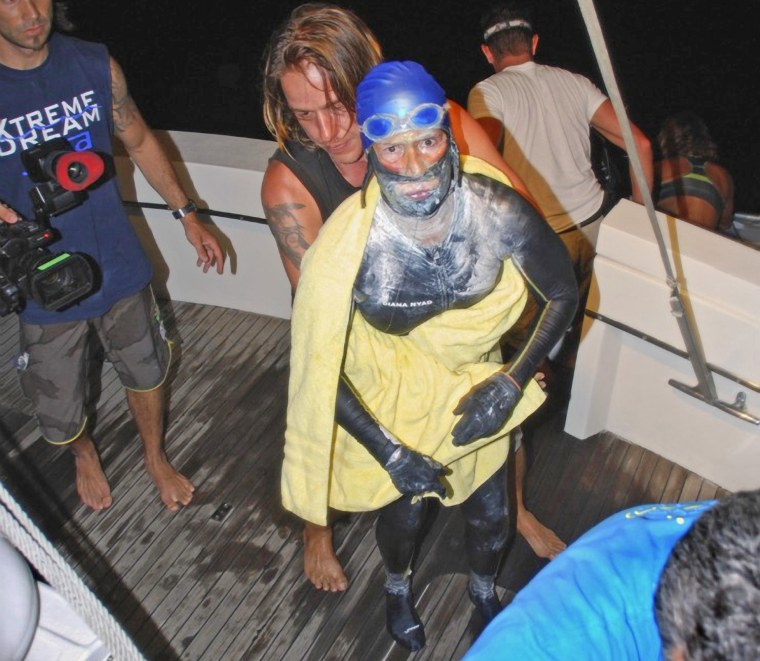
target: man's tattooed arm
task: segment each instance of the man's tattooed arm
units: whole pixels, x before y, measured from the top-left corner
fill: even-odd
[[[264,209],[267,222],[276,242],[281,256],[288,259],[300,271],[301,261],[303,256],[310,245],[304,236],[303,229],[295,215],[296,211],[305,208],[305,204],[295,203],[283,203]]]
[[[117,62],[112,58],[110,62],[112,103],[112,113],[114,126],[114,130],[117,134],[122,133],[128,129],[135,121],[140,121],[141,119],[139,111],[135,103],[128,90],[126,79],[121,68]]]

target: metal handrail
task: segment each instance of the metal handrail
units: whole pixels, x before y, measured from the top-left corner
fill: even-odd
[[[628,325],[595,311],[586,309],[584,315],[610,326],[677,356],[688,360],[688,353],[650,335],[642,332]],[[714,374],[734,382],[754,392],[760,393],[760,383],[739,376],[730,371],[710,363],[706,363],[707,369]],[[739,391],[732,406],[741,412],[740,417],[754,424],[760,424],[760,418],[749,414],[745,411],[746,393]],[[670,379],[669,383],[678,389],[682,390],[681,384]],[[718,407],[722,409],[722,401]]]
[[[198,206],[198,214],[201,216],[211,216],[227,218],[260,224],[266,224],[266,220],[262,218],[239,213],[220,211]],[[165,204],[160,203],[142,202],[130,200],[122,200],[123,205],[130,208],[147,209],[170,211],[169,207]]]

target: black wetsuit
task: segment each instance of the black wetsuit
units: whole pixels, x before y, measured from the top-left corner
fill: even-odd
[[[463,174],[460,183],[431,217],[400,216],[381,201],[376,208],[362,263],[354,285],[354,304],[368,322],[383,332],[403,335],[443,311],[471,306],[492,292],[501,275],[504,261],[511,258],[542,308],[525,342],[507,372],[519,386],[513,394],[479,383],[467,397],[491,400],[470,429],[475,431],[463,443],[494,432],[504,421],[520,396],[520,388],[532,377],[540,363],[571,322],[579,297],[572,267],[563,243],[533,207],[513,189],[483,175]],[[335,419],[385,466],[403,497],[381,510],[377,528],[378,545],[388,573],[388,623],[394,638],[414,649],[420,641],[408,640],[401,630],[418,625],[403,578],[409,567],[424,512],[424,499],[415,500],[413,494],[436,489],[441,467],[421,455],[402,447],[404,466],[396,467],[394,440],[378,425],[344,377],[340,384]],[[472,573],[469,593],[482,612],[490,614],[499,604],[493,593],[493,582],[507,539],[509,509],[503,470],[498,470],[462,504],[467,528],[467,553]],[[424,224],[439,223],[441,232],[430,234]],[[479,582],[490,587],[480,594],[472,587]],[[514,400],[502,407],[510,395]]]
[[[565,248],[548,225],[525,199],[511,188],[485,176],[464,174],[461,184],[430,219],[399,217],[379,203],[354,289],[355,304],[364,317],[379,330],[394,334],[405,334],[420,324],[445,310],[470,306],[492,291],[501,273],[503,261],[511,257],[542,308],[528,337],[517,352],[508,372],[522,388],[531,377],[540,363],[565,330],[577,306],[577,288]],[[393,218],[400,224],[431,223],[442,214],[453,215],[448,231],[439,243],[423,246],[413,239],[414,229],[394,227]]]

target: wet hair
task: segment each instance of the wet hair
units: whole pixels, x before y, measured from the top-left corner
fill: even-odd
[[[679,649],[688,660],[724,660],[757,658],[760,643],[760,490],[734,493],[703,514],[690,530],[676,545],[662,573],[655,598],[656,615],[665,657]]]
[[[532,9],[527,4],[521,3],[497,4],[482,15],[481,22],[481,27],[483,34],[483,41],[497,58],[507,55],[520,55],[531,51],[533,34],[535,33]],[[504,24],[504,29],[498,29],[488,34],[494,28]],[[517,22],[517,25],[509,26],[510,22]]]
[[[704,122],[696,113],[687,110],[667,117],[662,124],[658,134],[658,142],[662,158],[671,158],[679,156],[691,157],[696,160],[700,160],[717,162],[719,158],[717,146]]]
[[[354,113],[356,87],[368,71],[383,59],[379,42],[366,24],[350,10],[330,4],[310,3],[297,7],[272,35],[264,54],[263,75],[263,115],[266,126],[283,150],[287,140],[294,140],[307,147],[314,147],[287,104],[280,82],[282,76],[290,69],[304,69],[309,65],[315,65],[322,73],[325,84],[329,84],[339,101],[350,113]]]

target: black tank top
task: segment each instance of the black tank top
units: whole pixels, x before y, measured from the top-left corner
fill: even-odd
[[[280,149],[275,152],[271,159],[281,162],[289,168],[312,196],[317,204],[324,222],[344,200],[360,188],[351,185],[339,172],[325,151],[321,149],[308,149],[296,142],[287,142],[287,147],[289,154]]]

